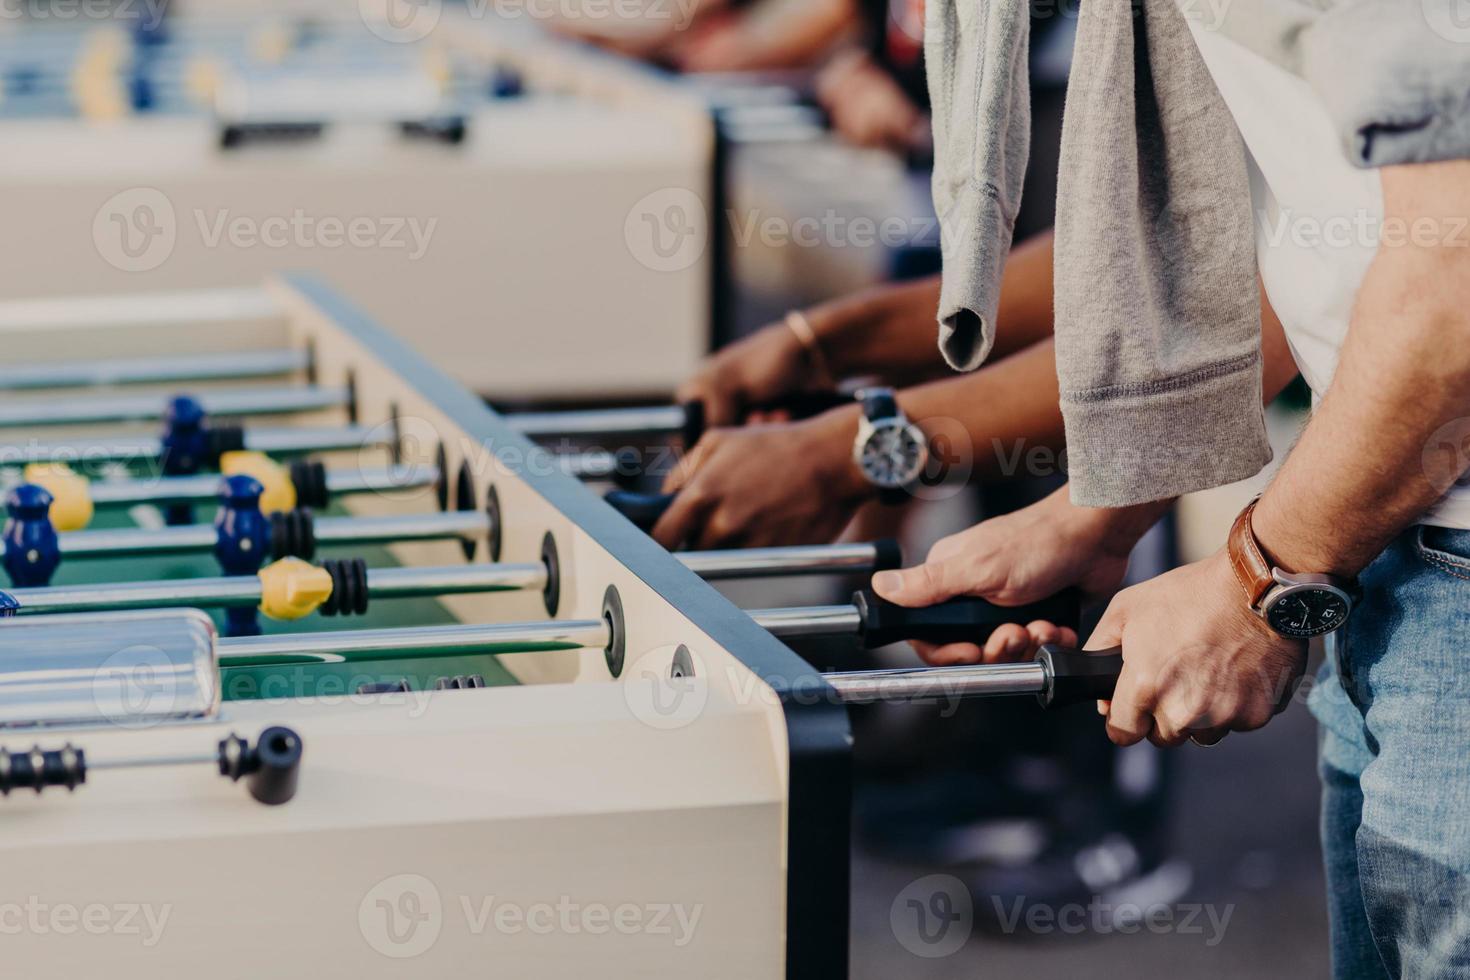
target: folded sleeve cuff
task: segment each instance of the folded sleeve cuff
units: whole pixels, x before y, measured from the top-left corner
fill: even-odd
[[[1232,483],[1256,475],[1272,458],[1261,408],[1262,388],[1259,354],[1188,377],[1062,394],[1071,500],[1079,506],[1102,507],[1129,506]]]
[[[940,349],[948,364],[958,371],[972,371],[983,363],[993,347],[1001,278],[1012,240],[1013,226],[997,199],[975,184],[967,184],[949,211],[940,219],[943,262],[938,314]]]

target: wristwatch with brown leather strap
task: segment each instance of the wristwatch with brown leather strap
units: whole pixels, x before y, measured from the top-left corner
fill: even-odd
[[[1250,522],[1257,502],[1253,500],[1236,519],[1229,536],[1227,549],[1233,570],[1245,593],[1248,606],[1277,633],[1287,637],[1302,638],[1331,633],[1344,625],[1354,606],[1355,584],[1327,574],[1292,573],[1271,565],[1264,556]]]

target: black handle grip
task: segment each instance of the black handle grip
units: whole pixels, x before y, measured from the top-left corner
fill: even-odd
[[[289,802],[296,794],[303,751],[302,739],[292,729],[274,725],[262,732],[255,747],[250,746],[247,740],[233,733],[218,744],[219,774],[236,781],[245,779],[248,792],[259,802],[273,806]]]
[[[707,427],[706,411],[704,402],[695,400],[681,404],[685,417],[681,435],[683,446],[687,450],[693,447],[698,441]]]
[[[1095,651],[1085,651],[1048,644],[1043,646],[1034,659],[1046,669],[1047,687],[1037,697],[1044,708],[1057,708],[1112,698],[1123,664],[1121,647]]]
[[[615,489],[607,492],[603,498],[637,527],[646,532],[650,531],[674,500],[674,494],[656,493],[641,493],[624,490]]]
[[[870,590],[862,590],[854,594],[853,602],[861,619],[860,637],[864,647],[871,649],[900,641],[915,640],[939,644],[964,642],[981,643],[999,626],[1013,623],[1023,625],[1038,619],[1074,628],[1080,617],[1080,592],[1068,590],[1036,603],[1013,607],[1000,606],[976,597],[960,597],[927,607],[902,607],[882,599]]]
[[[884,538],[872,541],[875,552],[873,571],[893,570],[902,568],[904,564],[904,558],[901,544],[894,538]]]
[[[856,400],[852,394],[835,391],[809,391],[790,395],[774,403],[758,406],[752,410],[763,411],[785,411],[794,419],[810,418],[837,407],[855,404]]]

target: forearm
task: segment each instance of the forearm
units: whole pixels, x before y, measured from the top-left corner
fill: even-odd
[[[1054,474],[1062,469],[1065,439],[1055,367],[1054,341],[1050,337],[1007,359],[969,374],[917,386],[900,392],[899,401],[906,414],[924,429],[936,454],[943,454],[977,482]]]
[[[951,463],[946,479],[986,481],[1012,477],[1031,471],[1057,472],[1064,439],[1061,413],[1059,408],[1053,344],[1050,338],[1005,361],[974,372],[899,390],[897,398],[903,413],[924,431],[935,457]],[[843,454],[846,490],[867,493],[870,488],[849,456],[862,418],[859,405],[849,404],[823,414],[831,452]]]
[[[953,461],[955,473],[977,482],[1053,474],[1064,466],[1065,433],[1055,366],[1055,344],[1050,335],[1021,351],[972,373],[902,389],[897,396],[904,413],[926,431],[935,452]],[[1106,537],[1119,545],[1136,540],[1174,504],[1171,498],[1124,508],[1075,508]],[[1272,401],[1297,373],[1281,324],[1262,292],[1262,326],[1263,387],[1266,402]],[[825,413],[831,445],[845,452],[855,438],[860,419],[858,406],[850,405]],[[844,483],[857,492],[866,486],[853,464]]]
[[[1459,463],[1458,446],[1431,444],[1437,429],[1470,413],[1470,247],[1459,245],[1381,247],[1360,289],[1334,380],[1306,430],[1258,505],[1252,524],[1269,558],[1289,570],[1355,575],[1401,530],[1421,516],[1445,490]],[[1449,209],[1441,195],[1427,208],[1419,198],[1420,181],[1442,180],[1442,187],[1470,179],[1470,164],[1433,165],[1391,170],[1419,170],[1417,175],[1383,172],[1386,212],[1420,216],[1470,213],[1470,193],[1454,192]]]
[[[876,375],[893,384],[912,384],[949,373],[937,346],[935,316],[938,305],[940,278],[936,276],[921,280],[885,286],[825,303],[806,311],[831,370],[838,378]],[[999,332],[992,359],[998,360],[1028,348],[1052,334],[1052,235],[1048,231],[1013,248],[1003,279],[998,316]]]

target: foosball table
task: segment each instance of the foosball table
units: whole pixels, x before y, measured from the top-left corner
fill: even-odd
[[[685,226],[703,218],[712,172],[714,135],[705,104],[646,67],[549,36],[530,18],[498,18],[493,4],[404,3],[428,19],[421,31],[402,31],[370,0],[291,13],[288,5],[137,2],[119,2],[115,23],[87,16],[0,20],[0,208],[24,235],[0,236],[1,300],[60,293],[93,296],[239,284],[283,268],[309,270],[351,289],[355,300],[392,329],[411,330],[415,347],[468,388],[503,400],[643,397],[674,387],[709,349],[710,255]],[[499,352],[513,344],[519,354],[512,365]]]
[[[866,572],[898,563],[897,549],[883,542],[669,554],[630,521],[659,500],[596,492],[609,460],[588,452],[558,454],[554,436],[697,434],[698,412],[688,406],[499,416],[317,281],[295,276],[250,289],[156,297],[155,315],[66,300],[0,304],[0,336],[11,355],[0,373],[0,465],[8,472],[0,618],[0,789],[6,888],[0,902],[8,970],[26,978],[119,975],[460,976],[479,971],[521,977],[845,977],[849,859],[849,702],[1033,694],[1053,706],[1107,696],[1120,661],[1047,647],[1035,662],[975,667],[820,672],[782,642],[794,636],[849,636],[855,650],[907,639],[977,639],[999,623],[1070,617],[1068,598],[1011,610],[968,599],[924,610],[900,610],[859,592],[850,604],[742,611],[709,584],[725,578]]]

